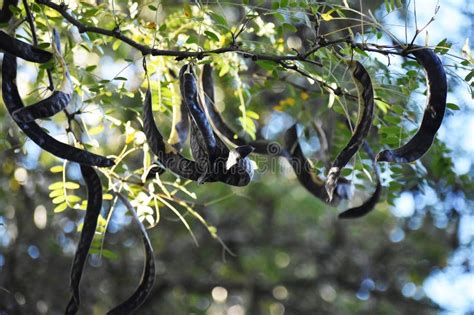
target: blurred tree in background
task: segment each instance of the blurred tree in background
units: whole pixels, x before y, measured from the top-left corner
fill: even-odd
[[[48,49],[52,27],[59,29],[76,91],[68,110],[74,116],[58,115],[40,125],[62,141],[73,141],[66,127],[93,151],[116,158],[116,167],[100,170],[105,193],[103,211],[81,286],[81,314],[102,314],[132,293],[138,283],[143,263],[142,245],[137,229],[111,191],[121,191],[129,197],[148,230],[155,252],[157,275],[154,291],[137,314],[434,314],[444,309],[460,314],[474,311],[473,272],[473,153],[472,58],[467,33],[450,33],[435,22],[442,19],[453,25],[456,14],[472,24],[472,5],[467,1],[420,1],[424,4],[400,1],[202,1],[67,1],[68,9],[45,0],[30,3],[42,48]],[[142,66],[143,52],[123,41],[122,35],[145,48],[152,47],[166,53],[146,55],[158,126],[169,135],[173,108],[181,102],[176,74],[186,62],[213,64],[217,106],[239,134],[249,139],[264,138],[281,143],[285,131],[296,121],[305,127],[301,145],[321,176],[350,137],[344,118],[357,119],[357,102],[347,96],[355,91],[348,70],[334,52],[339,49],[363,63],[371,75],[377,100],[376,116],[368,141],[375,151],[405,143],[418,127],[424,108],[426,85],[422,69],[412,60],[380,52],[384,46],[411,42],[416,33],[415,43],[432,47],[442,57],[448,76],[450,91],[445,122],[431,150],[419,161],[408,164],[381,164],[384,192],[374,211],[364,218],[345,222],[337,219],[338,211],[361,203],[372,193],[371,164],[366,154],[359,153],[343,174],[355,184],[355,198],[336,209],[314,198],[299,183],[286,160],[273,157],[252,156],[259,168],[251,184],[242,188],[216,183],[197,184],[180,180],[168,172],[144,184],[141,176],[152,161],[142,130],[141,112],[146,81]],[[62,314],[69,298],[69,272],[84,214],[85,189],[77,164],[66,163],[41,150],[21,133],[2,106],[0,113],[0,314]],[[43,96],[47,82],[47,67],[19,61],[18,85],[26,104]],[[298,58],[311,50],[320,38],[335,45],[323,45],[306,58]],[[16,33],[30,43],[31,34],[26,22]],[[111,30],[111,34],[81,29],[81,25]],[[25,8],[19,5],[16,16],[25,16]],[[464,14],[450,11],[464,6],[468,8]],[[74,26],[60,12],[81,23]],[[207,52],[228,47],[228,52]],[[281,61],[274,56],[294,56]]]

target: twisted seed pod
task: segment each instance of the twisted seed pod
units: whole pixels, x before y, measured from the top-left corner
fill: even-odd
[[[35,47],[29,44],[19,40],[10,36],[6,33],[0,30],[0,50],[4,51],[6,56],[7,52],[8,53],[15,56],[25,60],[37,63],[45,63],[49,61],[52,57],[51,53]]]
[[[117,195],[132,215],[133,218],[139,227],[145,250],[145,257],[144,268],[141,280],[136,290],[128,299],[112,309],[106,314],[111,315],[117,315],[130,314],[139,308],[148,297],[154,285],[155,279],[155,264],[153,250],[150,240],[145,228],[139,219],[133,207],[128,200],[122,194],[118,193]]]
[[[378,165],[375,160],[375,157],[371,149],[365,140],[362,145],[364,150],[369,156],[372,161],[372,164],[374,168],[375,174],[376,186],[375,190],[369,198],[362,205],[348,209],[343,212],[339,214],[338,219],[347,219],[358,218],[363,216],[367,214],[373,210],[380,198],[382,189],[381,181],[380,176],[380,170]]]
[[[70,288],[72,292],[72,296],[66,309],[65,314],[70,315],[76,314],[79,308],[80,302],[80,296],[79,287],[85,263],[96,229],[98,218],[102,205],[102,185],[99,177],[93,167],[82,165],[80,167],[82,175],[86,184],[88,197],[86,213],[80,238],[76,251],[72,266],[70,277]]]
[[[312,172],[309,160],[305,157],[298,140],[297,125],[295,124],[285,132],[286,157],[293,169],[296,175],[298,180],[303,187],[313,195],[322,201],[337,206],[339,203],[341,198],[336,194],[338,198],[333,198],[330,203],[327,192],[324,185],[324,181]]]
[[[253,151],[253,147],[246,145],[239,146],[235,150],[230,151],[219,137],[214,131],[212,127],[200,105],[197,90],[196,82],[190,66],[184,66],[180,72],[180,85],[184,101],[191,117],[191,137],[190,141],[192,153],[201,174],[198,182],[205,182],[207,177],[215,177],[220,181],[230,185],[239,186],[244,186],[248,184],[253,177],[254,172],[252,162],[246,157]]]
[[[60,46],[59,35],[55,29],[53,33],[55,38],[54,52],[58,59],[63,70],[63,79],[60,88],[52,93],[53,94],[47,98],[36,103],[19,109],[12,113],[13,118],[18,122],[29,122],[38,119],[50,117],[66,108],[72,97],[73,87],[68,68],[64,59],[60,52],[61,50]]]
[[[34,122],[16,122],[19,127],[30,139],[43,149],[60,158],[66,159],[70,161],[93,166],[106,167],[114,165],[114,161],[105,157],[88,152],[60,142],[47,134],[39,125]],[[17,65],[16,57],[6,52],[3,57],[2,74],[2,94],[4,103],[11,116],[17,110],[24,107],[23,103],[20,97],[16,83]]]
[[[18,4],[18,0],[4,0],[2,8],[0,10],[0,23],[8,23],[11,18],[13,14],[9,7],[12,6],[16,7]]]
[[[251,145],[254,149],[254,153],[273,156],[285,156],[282,147],[278,145],[274,142],[261,139],[253,141],[247,141],[237,136],[237,134],[225,121],[215,106],[214,93],[214,86],[212,74],[212,68],[210,64],[205,64],[203,68],[202,76],[201,80],[204,93],[204,99],[205,109],[208,116],[218,133],[233,143],[238,146]]]
[[[359,99],[359,111],[358,120],[353,134],[348,143],[337,156],[330,169],[327,178],[325,186],[330,200],[333,198],[333,194],[338,182],[342,168],[346,165],[359,149],[363,141],[368,134],[372,124],[374,109],[374,96],[373,89],[370,77],[368,73],[359,61],[348,61],[349,66],[352,70],[352,76],[357,88],[357,91]]]
[[[382,151],[376,155],[376,161],[395,162],[402,163],[411,162],[421,158],[429,149],[433,142],[437,132],[441,125],[443,120],[446,108],[447,86],[447,80],[443,65],[440,59],[432,49],[414,46],[405,51],[408,54],[412,54],[424,69],[426,73],[428,89],[428,98],[421,125],[415,135],[404,145],[396,149]]]
[[[165,143],[164,138],[156,126],[152,110],[152,101],[150,89],[148,88],[146,92],[144,103],[142,119],[143,119],[143,127],[150,149],[157,157],[159,162],[167,169],[179,176],[186,179],[197,181],[200,176],[195,162],[187,159],[179,153],[171,146]],[[207,181],[211,181],[210,177]]]
[[[188,110],[191,120],[191,135],[190,142],[193,157],[199,167],[199,170],[201,174],[199,182],[204,182],[205,178],[216,172],[214,168],[218,156],[222,156],[221,150],[223,149],[223,145],[219,145],[211,126],[208,121],[204,112],[199,105],[198,100],[198,91],[196,81],[190,65],[186,65],[181,68],[179,75],[181,94],[184,102]]]

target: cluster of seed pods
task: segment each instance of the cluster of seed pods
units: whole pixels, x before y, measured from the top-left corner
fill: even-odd
[[[79,309],[80,303],[79,287],[85,263],[96,229],[99,214],[102,208],[102,183],[94,167],[109,167],[115,165],[113,160],[58,141],[49,135],[37,124],[34,120],[51,117],[67,107],[72,97],[73,87],[67,66],[61,54],[59,35],[54,31],[53,53],[38,48],[17,39],[0,30],[0,50],[3,54],[2,71],[2,92],[3,100],[8,112],[21,130],[35,143],[44,150],[58,157],[73,162],[79,163],[82,175],[87,187],[88,201],[83,227],[71,269],[70,282],[71,297],[64,314],[76,314]],[[36,63],[47,63],[54,57],[59,61],[63,71],[63,79],[61,85],[49,97],[31,105],[24,106],[16,84],[17,72],[17,58]],[[139,307],[144,301],[151,291],[155,277],[154,257],[151,243],[144,227],[130,203],[119,193],[118,196],[130,212],[140,228],[145,250],[145,263],[143,275],[139,285],[133,294],[126,300],[108,312],[108,314],[129,314]],[[16,1],[4,1],[4,6],[0,11],[0,22],[8,22],[12,15],[7,5],[16,5]]]
[[[447,81],[442,63],[434,51],[428,48],[411,45],[406,48],[399,47],[403,54],[412,55],[425,70],[428,84],[428,100],[421,125],[415,135],[404,145],[399,148],[381,151],[375,157],[366,140],[373,122],[374,110],[374,92],[369,74],[360,62],[353,60],[346,61],[357,89],[359,101],[359,116],[350,140],[339,153],[330,167],[325,180],[317,176],[312,169],[299,144],[297,124],[286,130],[284,146],[262,139],[247,141],[241,137],[228,125],[215,106],[212,67],[208,64],[203,65],[201,81],[203,93],[200,93],[193,67],[188,64],[181,68],[179,79],[182,103],[173,109],[173,123],[170,137],[167,141],[159,131],[153,115],[151,90],[147,87],[142,113],[143,127],[150,149],[157,158],[157,162],[146,177],[152,177],[167,170],[183,178],[201,183],[220,182],[235,186],[245,186],[251,182],[254,172],[253,165],[248,157],[251,153],[282,157],[288,160],[302,186],[318,199],[335,206],[343,199],[350,198],[348,191],[349,181],[341,176],[341,171],[361,148],[372,160],[375,174],[376,188],[370,197],[361,205],[342,212],[338,218],[356,218],[366,215],[376,206],[381,194],[380,171],[377,162],[412,162],[422,157],[429,149],[442,122],[446,107]],[[71,100],[73,88],[66,63],[61,54],[59,36],[54,32],[53,53],[35,47],[0,30],[0,50],[3,54],[2,77],[2,87],[3,101],[9,113],[20,129],[34,142],[44,150],[56,156],[79,164],[88,192],[87,208],[80,239],[72,265],[70,287],[72,295],[66,309],[66,314],[74,314],[79,310],[80,302],[79,287],[86,259],[96,230],[98,217],[102,206],[102,184],[94,167],[109,167],[115,165],[113,160],[58,141],[46,133],[34,120],[53,116],[66,108]],[[53,57],[60,62],[63,72],[62,84],[47,98],[25,107],[16,86],[17,58],[36,63],[48,63]],[[122,194],[117,194],[139,226],[145,250],[144,272],[138,287],[128,299],[111,310],[107,314],[128,314],[134,311],[145,301],[154,284],[155,270],[152,246],[145,229],[129,201]],[[7,6],[17,4],[17,0],[8,0],[0,11],[0,23],[6,23],[13,16]],[[192,159],[187,158],[180,153],[189,134]],[[224,142],[233,143],[236,147],[230,150]]]

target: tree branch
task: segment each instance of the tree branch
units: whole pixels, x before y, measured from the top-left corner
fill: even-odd
[[[242,49],[236,42],[226,47],[222,47],[217,49],[204,51],[193,51],[165,50],[153,48],[141,44],[122,34],[118,28],[109,30],[93,26],[89,26],[84,24],[75,18],[73,14],[68,12],[66,4],[57,4],[49,0],[36,0],[37,3],[44,5],[60,13],[68,22],[77,27],[80,33],[93,33],[100,34],[118,39],[138,50],[144,55],[163,56],[169,56],[174,57],[178,60],[189,58],[196,58],[200,59],[206,56],[214,54],[219,54],[229,52],[233,52],[241,55],[245,58],[250,58],[253,60],[263,60],[272,61],[280,64],[287,61],[300,61],[309,63],[318,66],[323,66],[320,62],[307,59],[313,54],[321,48],[341,43],[349,43],[361,49],[387,54],[402,54],[399,52],[393,51],[389,51],[367,47],[367,44],[363,45],[352,43],[352,38],[343,38],[330,41],[326,41],[324,38],[320,38],[319,43],[305,53],[298,53],[294,55],[259,54]]]

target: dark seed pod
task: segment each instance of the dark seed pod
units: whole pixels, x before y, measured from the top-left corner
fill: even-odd
[[[82,275],[88,252],[95,234],[98,219],[102,206],[102,185],[99,177],[93,167],[85,165],[80,165],[81,172],[87,187],[88,196],[86,213],[80,238],[76,251],[72,266],[70,277],[70,287],[72,292],[72,296],[67,306],[65,314],[69,315],[76,314],[80,305],[80,295],[79,288]]]
[[[338,219],[347,219],[358,218],[364,216],[373,210],[377,203],[380,199],[382,188],[380,176],[380,170],[378,165],[375,160],[375,157],[371,149],[365,140],[362,145],[363,148],[369,156],[372,161],[372,164],[374,168],[375,174],[376,186],[375,190],[370,197],[370,198],[365,201],[362,205],[348,209],[343,212],[339,214]]]
[[[207,177],[216,172],[213,168],[219,155],[219,149],[218,144],[211,126],[204,112],[199,105],[198,98],[198,91],[196,81],[190,65],[186,65],[181,68],[179,75],[181,92],[182,97],[187,108],[191,119],[191,137],[190,141],[193,157],[199,167],[200,173],[201,171],[200,182],[204,182]]]
[[[437,132],[441,125],[443,120],[446,108],[447,88],[447,80],[443,65],[440,59],[432,49],[414,46],[405,51],[408,54],[412,54],[424,69],[426,73],[428,89],[428,99],[421,125],[416,133],[406,144],[399,148],[390,150],[385,150],[377,154],[376,161],[405,163],[414,161],[421,158],[429,149],[433,142]]]
[[[37,63],[45,63],[49,61],[52,57],[51,53],[35,47],[29,44],[19,40],[10,36],[6,33],[0,30],[0,50],[4,51],[6,56],[6,53],[8,53],[25,60]]]
[[[202,181],[202,168],[195,162],[184,157],[165,141],[157,127],[153,115],[152,108],[151,91],[147,89],[145,97],[143,112],[143,127],[150,149],[158,158],[159,163],[166,169],[183,178],[195,181]],[[229,150],[220,142],[217,142],[219,159],[215,163],[216,173],[210,173],[203,181],[210,182],[220,181],[231,185],[242,186],[249,183],[253,174],[253,167],[251,172],[247,169],[249,162],[244,155],[246,151],[242,149],[241,153],[236,153],[235,163],[226,168],[229,154]],[[149,178],[155,174],[152,168],[146,178]],[[195,142],[191,141],[192,146]]]
[[[254,149],[253,153],[274,156],[284,156],[286,152],[283,152],[282,147],[273,142],[261,139],[253,141],[246,141],[242,138],[238,137],[237,133],[228,125],[215,107],[214,92],[214,86],[212,74],[212,68],[210,64],[205,64],[204,66],[201,80],[204,93],[204,97],[205,109],[208,116],[218,133],[233,143],[238,146],[251,145]]]
[[[214,93],[214,85],[212,72],[213,70],[210,64],[205,64],[203,67],[202,77],[201,80],[204,93],[204,100],[206,111],[210,119],[215,127],[219,132],[223,136],[238,146],[248,144],[243,139],[239,138],[235,132],[230,128],[221,115],[217,110],[215,106]]]
[[[200,159],[205,160],[205,157],[209,156],[209,165],[207,166],[214,174],[218,174],[219,180],[229,185],[244,186],[250,182],[254,175],[253,165],[247,156],[256,149],[251,145],[243,143],[234,150],[230,151],[220,137],[214,131],[203,109],[208,105],[201,105],[197,96],[193,99],[194,103],[186,102],[192,119],[191,147],[195,160]],[[212,95],[205,96],[204,103],[211,100],[213,105],[213,87],[207,86],[208,84],[212,84],[212,77],[206,84],[206,88]],[[180,73],[183,77],[183,87],[187,80],[184,66]],[[195,80],[190,83],[196,85]],[[214,140],[216,144],[214,147]]]
[[[4,0],[2,8],[0,10],[0,23],[8,23],[11,18],[13,14],[9,7],[12,6],[16,7],[18,4],[18,0]]]
[[[60,52],[61,51],[59,37],[58,33],[55,30],[55,54],[59,60],[63,70],[63,78],[62,83],[59,89],[53,92],[53,94],[47,98],[34,104],[21,108],[15,111],[12,116],[18,122],[29,122],[36,119],[47,118],[52,116],[65,109],[71,100],[72,97],[73,87],[70,77],[68,68],[64,59]]]
[[[163,137],[155,123],[152,110],[152,101],[150,89],[147,89],[144,103],[142,120],[143,118],[143,127],[150,149],[157,157],[159,162],[167,169],[179,176],[186,179],[197,181],[200,176],[195,162],[187,159],[179,153],[170,145],[165,142]],[[212,179],[208,179],[209,182]]]
[[[353,134],[348,143],[337,156],[330,169],[327,178],[325,186],[330,200],[333,198],[333,194],[337,184],[342,169],[358,151],[362,143],[369,132],[372,124],[374,109],[374,98],[373,89],[370,77],[368,73],[359,61],[347,61],[352,71],[352,76],[357,88],[359,100],[359,117]]]
[[[106,167],[114,165],[114,161],[105,157],[88,152],[60,142],[47,134],[39,125],[34,122],[25,123],[17,122],[19,127],[30,139],[43,149],[60,158],[66,159],[70,161],[93,166]],[[5,52],[3,59],[2,74],[2,94],[4,103],[11,116],[15,111],[24,107],[23,103],[20,97],[16,83],[17,66],[16,57]]]
[[[249,145],[244,145],[238,147],[231,151],[227,150],[226,155],[221,156],[218,160],[219,166],[221,165],[224,166],[224,160],[225,162],[225,169],[218,167],[219,177],[220,181],[229,185],[238,186],[244,186],[248,185],[251,181],[253,177],[254,173],[254,169],[253,165],[251,161],[248,157],[249,154],[253,152],[254,148]]]
[[[325,203],[329,203],[334,206],[338,205],[341,199],[336,193],[337,198],[333,198],[330,202],[329,200],[327,192],[325,188],[324,181],[317,176],[312,170],[309,160],[305,157],[298,140],[297,125],[295,124],[286,131],[285,138],[286,156],[296,175],[301,185],[306,188],[307,191]]]
[[[135,291],[128,299],[112,309],[106,314],[111,315],[117,315],[130,314],[136,310],[142,305],[149,295],[154,285],[155,279],[155,265],[153,249],[147,231],[139,219],[133,207],[130,203],[127,198],[120,194],[116,194],[132,215],[133,218],[139,227],[143,242],[145,251],[145,256],[144,269],[140,283]]]

